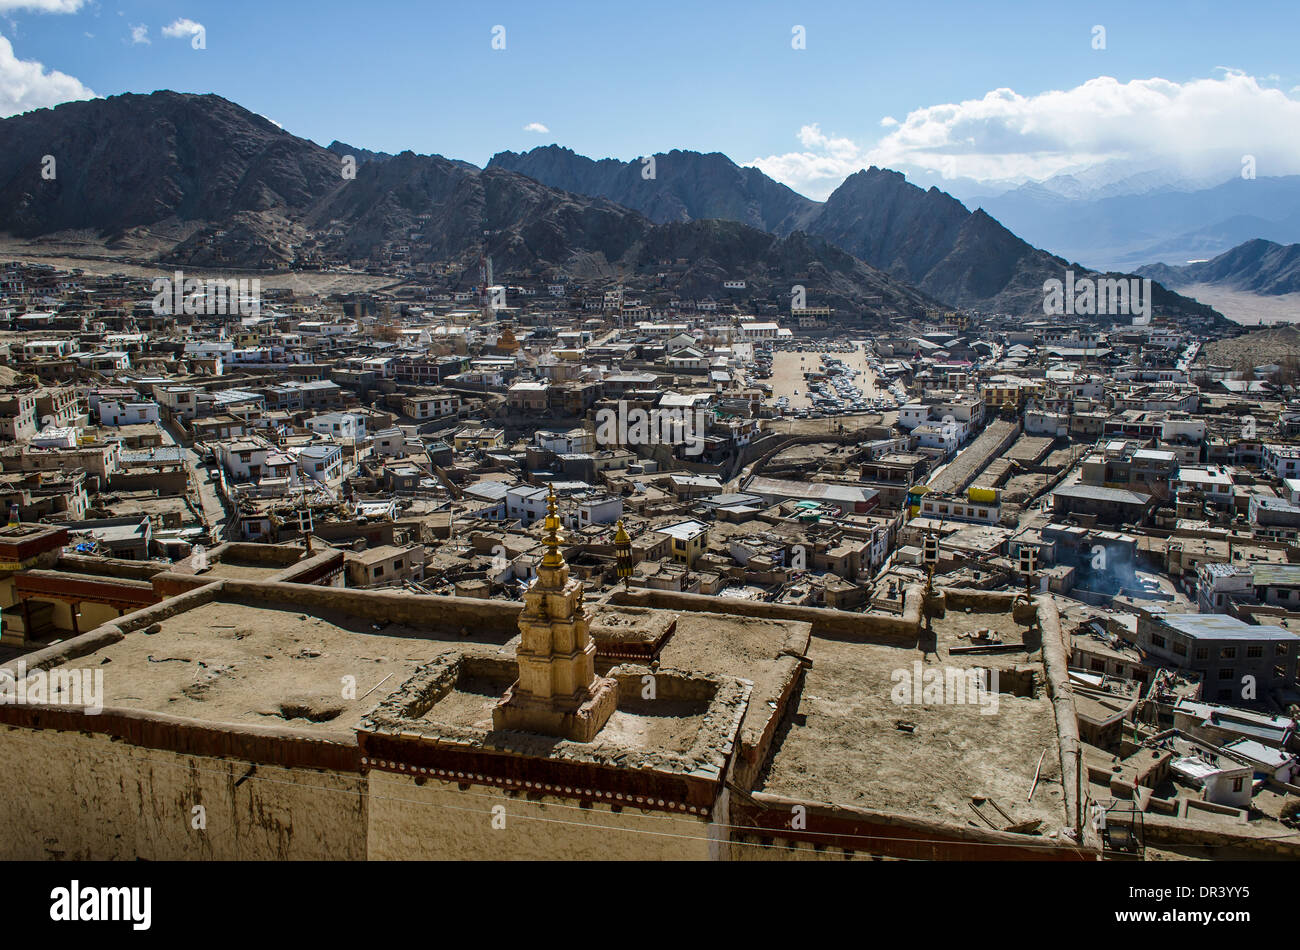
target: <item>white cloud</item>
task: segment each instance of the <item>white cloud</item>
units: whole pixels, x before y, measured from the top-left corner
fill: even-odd
[[[61,72],[47,69],[41,62],[20,60],[15,56],[10,40],[0,35],[0,118],[72,100],[94,98],[95,94],[77,79]]]
[[[1225,69],[1222,75],[1179,83],[1157,78],[1121,82],[1101,76],[1073,88],[1023,96],[1008,88],[992,90],[982,98],[915,109],[900,123],[881,122],[887,132],[873,145],[822,133],[816,124],[804,126],[797,135],[803,150],[757,158],[748,163],[811,197],[824,197],[848,175],[871,164],[922,175],[970,178],[987,182],[1040,180],[1106,163],[1120,176],[1126,165],[1136,170],[1157,167],[1181,178],[1221,177],[1224,181],[1240,172],[1242,155],[1255,155],[1259,175],[1300,174],[1300,102],[1238,70]]]
[[[162,28],[163,36],[169,38],[188,38],[205,29],[202,24],[187,18],[178,18],[172,23]]]
[[[524,126],[523,130],[527,132],[540,133],[544,134],[550,131],[544,124],[537,122],[531,122]]]
[[[16,12],[24,10],[32,12],[62,14],[77,13],[85,4],[86,0],[0,0],[0,13]]]
[[[798,137],[805,150],[755,159],[746,164],[755,166],[771,177],[810,197],[822,200],[849,175],[865,166],[865,150],[847,138],[833,138],[823,135],[817,123],[801,127]]]
[[[150,45],[151,41],[148,36],[148,25],[135,25],[131,27],[131,41],[133,45],[142,44]]]

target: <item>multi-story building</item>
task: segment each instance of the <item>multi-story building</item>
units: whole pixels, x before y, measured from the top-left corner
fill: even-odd
[[[305,422],[306,427],[312,431],[325,436],[350,442],[358,442],[366,438],[366,416],[356,413],[334,412],[310,417]]]
[[[34,435],[38,429],[36,407],[36,388],[26,389],[11,389],[0,392],[0,440],[9,441],[23,441]]]
[[[1293,689],[1296,685],[1297,658],[1300,653],[1300,636],[1280,626],[1250,624],[1234,617],[1222,614],[1139,614],[1136,643],[1140,649],[1176,667],[1192,670],[1203,679],[1203,698],[1235,705],[1258,705],[1264,702],[1270,691]]]
[[[342,451],[340,446],[327,443],[318,443],[299,448],[297,455],[297,466],[299,471],[316,482],[332,487],[337,485],[342,481],[343,475]]]
[[[461,397],[452,393],[420,393],[402,396],[401,411],[408,417],[420,421],[440,418],[456,414],[461,407]]]

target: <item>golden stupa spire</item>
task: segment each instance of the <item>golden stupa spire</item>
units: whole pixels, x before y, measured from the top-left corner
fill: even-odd
[[[633,558],[631,544],[631,538],[625,528],[621,518],[617,523],[617,529],[614,539],[615,544],[617,576],[626,583],[633,571]]]
[[[544,542],[548,550],[542,561],[542,566],[549,568],[563,567],[564,561],[559,551],[560,541],[559,533],[560,521],[557,510],[557,502],[552,483],[548,487],[549,491],[547,499],[548,513],[544,523],[546,534]]]

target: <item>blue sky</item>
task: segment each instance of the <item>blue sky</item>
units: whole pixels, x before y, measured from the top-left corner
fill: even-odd
[[[1131,3],[955,2],[832,3],[702,2],[445,3],[270,0],[215,2],[0,0],[0,33],[12,46],[7,68],[0,44],[0,99],[5,115],[41,103],[42,84],[27,82],[33,62],[72,79],[48,84],[48,99],[68,98],[71,80],[98,96],[161,89],[218,93],[324,145],[335,138],[366,148],[434,152],[482,164],[495,152],[557,142],[590,156],[630,158],[675,147],[721,151],[819,197],[856,166],[875,160],[910,172],[990,181],[1023,180],[1115,161],[1135,171],[1152,162],[1183,175],[1230,175],[1238,156],[1253,151],[1269,156],[1259,174],[1279,173],[1280,163],[1300,160],[1300,143],[1269,125],[1300,125],[1300,67],[1293,52],[1300,29],[1300,4],[1259,2],[1244,6],[1200,0]],[[183,27],[171,38],[162,31],[180,19],[204,26],[205,49],[195,50]],[[792,27],[806,29],[806,49],[792,49]],[[505,50],[492,49],[492,29],[505,27]],[[1094,49],[1094,26],[1105,26],[1105,49]]]

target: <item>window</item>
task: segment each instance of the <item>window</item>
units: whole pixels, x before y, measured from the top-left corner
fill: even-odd
[[[1222,648],[1221,653],[1221,659],[1234,659],[1236,656],[1236,646],[1227,646]]]
[[[1263,646],[1258,644],[1256,645],[1251,645],[1247,646],[1246,654],[1247,658],[1261,658],[1263,654]]]
[[[1175,640],[1173,643],[1173,652],[1182,656],[1186,656],[1187,652],[1187,645],[1183,642],[1179,640]]]
[[[1275,657],[1284,657],[1288,655],[1288,645],[1284,643],[1278,643],[1275,647]]]
[[[1233,792],[1238,792],[1242,791],[1243,787],[1243,777],[1238,777],[1233,780],[1233,786],[1232,788]]]
[[[1151,642],[1153,646],[1164,648],[1166,645],[1166,641],[1164,637],[1158,634],[1151,634]]]
[[[1208,648],[1204,647],[1197,647],[1195,651],[1195,659],[1200,660],[1208,660]]]
[[[1220,668],[1218,676],[1218,679],[1223,680],[1230,680],[1234,679],[1234,672],[1233,668]]]

